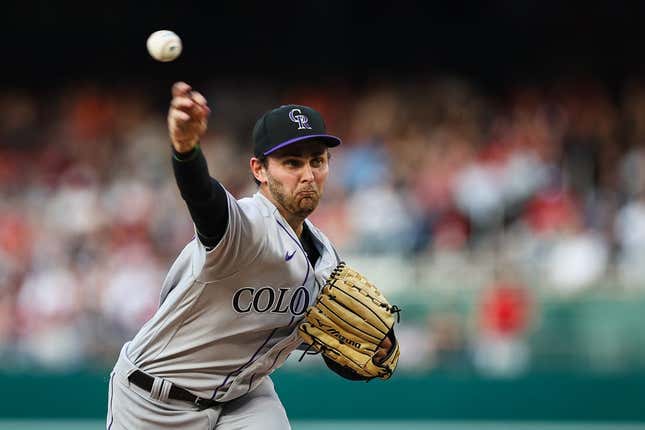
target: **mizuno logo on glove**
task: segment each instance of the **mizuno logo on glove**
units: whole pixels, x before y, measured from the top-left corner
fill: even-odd
[[[321,328],[334,337],[338,339],[341,344],[346,344],[351,345],[359,349],[361,348],[361,344],[357,342],[347,338],[340,333],[337,329],[321,322],[320,324]]]

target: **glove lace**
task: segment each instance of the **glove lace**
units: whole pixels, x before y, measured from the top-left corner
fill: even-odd
[[[399,306],[395,305],[393,305],[390,310],[391,313],[396,313],[397,317],[397,323],[401,322],[400,321],[400,313],[402,310]]]
[[[320,353],[322,353],[325,348],[324,345],[320,344],[318,345],[319,350],[318,351],[310,352],[309,351],[313,348],[315,343],[313,343],[308,345],[308,346],[298,360],[299,362],[303,359],[305,355],[316,355]]]

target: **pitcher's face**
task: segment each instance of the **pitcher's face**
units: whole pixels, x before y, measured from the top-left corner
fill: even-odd
[[[266,185],[275,202],[290,214],[304,219],[316,209],[322,195],[329,171],[329,153],[326,145],[315,141],[306,141],[293,144],[279,150],[268,156],[265,169]]]

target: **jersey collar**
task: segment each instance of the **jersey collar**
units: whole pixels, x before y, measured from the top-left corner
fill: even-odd
[[[275,205],[265,196],[259,191],[253,195],[259,204],[260,210],[264,217],[268,217],[272,216],[284,223],[285,227],[289,229],[289,231],[293,233],[294,237],[298,237],[286,220],[282,215]],[[304,221],[312,232],[314,238],[314,242],[317,241],[322,242],[318,236],[313,231],[313,225],[307,218]]]
[[[323,238],[323,237],[319,231],[309,219],[305,219],[304,222],[309,230],[314,240],[314,244],[318,249],[323,259],[329,259],[326,266],[335,266],[337,263],[334,258],[329,257],[336,255],[332,248],[333,245]],[[253,196],[253,197],[258,203],[259,208],[264,217],[268,217],[272,216],[277,217],[285,223],[285,227],[293,232],[290,226],[282,216],[275,205],[269,200],[258,190]]]
[[[276,206],[259,191],[257,191],[252,197],[259,203],[259,207],[261,212],[263,216],[268,217],[274,214],[279,212]]]

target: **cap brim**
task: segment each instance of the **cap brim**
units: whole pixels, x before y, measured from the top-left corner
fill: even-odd
[[[323,134],[318,134],[314,135],[310,135],[302,136],[292,139],[286,141],[279,144],[262,154],[266,156],[282,148],[294,143],[309,140],[317,140],[322,142],[328,147],[333,147],[337,146],[341,144],[340,138],[331,135]]]

